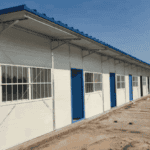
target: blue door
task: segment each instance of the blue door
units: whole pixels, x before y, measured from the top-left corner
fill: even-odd
[[[110,73],[110,97],[111,107],[115,107],[116,105],[116,94],[115,81],[115,73]]]
[[[129,98],[131,102],[133,100],[133,96],[132,83],[132,75],[129,75]]]
[[[78,69],[72,68],[71,71],[71,92],[72,96],[71,94],[72,103],[72,122],[74,122],[73,120],[76,120],[74,119],[78,120],[84,118],[84,101],[83,103],[84,97],[84,93],[83,89],[84,91],[83,84],[83,71],[82,69]]]

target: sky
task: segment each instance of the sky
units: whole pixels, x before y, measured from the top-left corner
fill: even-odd
[[[25,4],[31,9],[36,9],[40,13],[45,13],[49,18],[53,17],[56,21],[60,21],[66,24],[70,27],[73,27],[82,31],[90,36],[94,37],[119,49],[150,64],[150,0],[36,0],[30,1],[10,0],[6,0],[0,3],[0,9],[2,9],[20,5]]]

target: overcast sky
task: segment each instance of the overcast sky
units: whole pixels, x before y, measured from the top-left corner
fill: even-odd
[[[41,13],[45,13],[49,17],[54,17],[55,20],[63,22],[69,26],[84,32],[85,33],[111,45],[119,49],[148,63],[150,63],[150,4],[150,0],[35,0],[31,1],[9,0],[5,0],[2,2],[0,2],[0,9],[2,9],[24,4],[28,7],[32,9],[37,9],[37,11]]]

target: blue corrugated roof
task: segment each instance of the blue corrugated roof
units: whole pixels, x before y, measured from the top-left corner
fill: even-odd
[[[40,17],[41,17],[56,24],[57,24],[66,28],[80,34],[93,40],[106,46],[115,50],[131,57],[143,63],[150,65],[150,64],[147,63],[137,58],[122,51],[102,41],[100,41],[100,40],[88,35],[89,34],[85,34],[85,33],[78,30],[79,29],[75,29],[72,27],[67,26],[69,25],[62,23],[61,21],[57,21],[53,19],[55,18],[50,18],[45,15],[47,14],[42,13],[44,14],[37,12],[37,10],[36,9],[32,9],[28,8],[25,4],[23,5],[21,5],[13,7],[0,10],[0,15],[2,14],[6,14],[8,13],[20,11],[25,10],[39,16]]]

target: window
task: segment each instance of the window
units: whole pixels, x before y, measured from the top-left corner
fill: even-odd
[[[23,100],[29,100],[29,93],[32,93],[31,94],[31,99],[37,99],[51,97],[51,69],[37,68],[31,68],[29,67],[17,66],[1,65],[2,79],[2,102],[12,101]],[[31,76],[31,83],[29,83],[29,79]],[[28,70],[30,70],[30,74],[29,75]],[[29,87],[31,84],[31,89]],[[32,91],[30,92],[28,91],[30,90]]]
[[[85,73],[85,93],[88,93],[98,91],[102,91],[102,74],[96,73]]]
[[[146,85],[146,77],[142,77],[142,81],[143,85]]]
[[[124,88],[125,88],[125,76],[117,75],[117,89]]]
[[[29,99],[29,83],[27,75],[27,68],[23,67],[12,66],[8,66],[2,65],[2,100],[3,102],[10,101],[14,101],[24,99]]]
[[[51,71],[50,69],[36,68],[31,68],[31,99],[37,99],[51,97]]]
[[[133,81],[132,82],[134,87],[137,87],[138,85],[138,77],[133,76]]]

